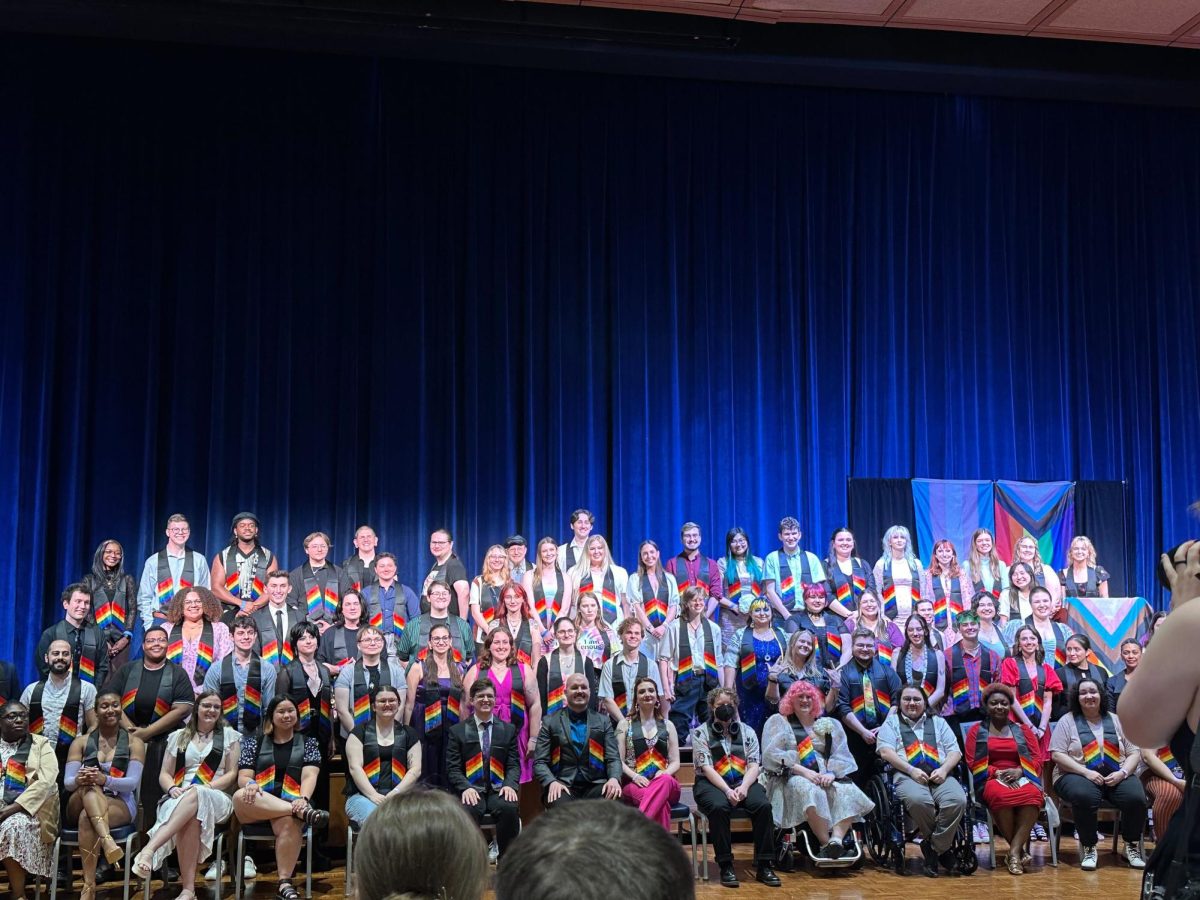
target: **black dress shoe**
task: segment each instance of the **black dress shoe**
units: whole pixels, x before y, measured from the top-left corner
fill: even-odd
[[[949,850],[938,855],[938,861],[941,867],[948,874],[957,874],[958,860],[953,851]]]
[[[938,858],[928,840],[921,843],[924,858],[923,867],[923,874],[929,877],[938,877]]]
[[[720,882],[722,886],[730,888],[740,888],[740,883],[732,866],[721,867],[720,872]]]
[[[95,878],[97,883],[103,883],[115,880],[121,875],[116,868],[105,860],[101,859],[97,866]]]
[[[773,870],[770,864],[763,863],[758,865],[756,873],[756,880],[770,887],[781,887],[781,881]]]

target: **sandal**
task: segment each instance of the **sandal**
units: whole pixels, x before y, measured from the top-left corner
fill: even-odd
[[[1006,863],[1007,869],[1011,875],[1022,875],[1024,872],[1020,858],[1014,854],[1010,854],[1007,858]]]
[[[101,816],[90,816],[94,828],[99,838],[99,843],[106,860],[110,865],[115,864],[123,858],[124,852],[111,835],[107,821]]]
[[[300,900],[300,895],[292,883],[291,879],[280,879],[278,883],[277,896],[280,900]]]
[[[318,809],[308,806],[302,815],[298,817],[305,825],[314,830],[319,830],[325,828],[328,824],[330,819],[330,815],[328,811]]]
[[[140,880],[144,880],[150,876],[152,871],[152,854],[143,850],[136,855],[132,864],[132,874]]]
[[[174,900],[196,900],[196,894],[194,890],[188,890],[184,889]]]

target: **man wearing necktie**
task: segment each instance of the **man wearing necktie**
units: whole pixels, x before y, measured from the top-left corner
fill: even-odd
[[[836,713],[845,727],[848,747],[858,767],[852,778],[861,789],[870,780],[876,768],[876,735],[883,724],[893,704],[898,702],[901,685],[899,677],[892,667],[881,663],[876,656],[876,637],[868,628],[857,628],[851,636],[852,646],[852,657],[841,669]]]
[[[496,825],[496,839],[501,858],[519,831],[518,793],[520,765],[516,731],[510,723],[494,718],[495,688],[489,678],[481,678],[472,685],[469,695],[475,714],[450,728],[446,755],[448,779],[452,788],[460,793],[464,808],[478,821],[490,814]]]

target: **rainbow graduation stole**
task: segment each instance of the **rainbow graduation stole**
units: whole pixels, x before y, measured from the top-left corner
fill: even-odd
[[[940,763],[934,720],[932,716],[925,714],[922,733],[919,737],[903,715],[898,720],[899,730],[906,760],[911,766],[927,773],[934,771]]]
[[[192,678],[194,683],[198,685],[203,683],[205,675],[213,662],[214,654],[214,631],[212,623],[205,619],[203,623],[201,635],[198,641],[195,668]],[[167,660],[182,667],[184,646],[183,625],[180,623],[171,627],[173,632],[167,651]]]
[[[179,667],[168,662],[164,662],[162,674],[149,721],[140,723],[134,719],[134,709],[141,685],[141,680],[145,669],[144,665],[133,665],[126,667],[125,688],[121,698],[121,705],[128,718],[137,726],[144,727],[153,724],[167,714],[171,706],[170,699],[173,695],[175,672],[183,672]]]
[[[861,567],[861,561],[856,557],[851,557],[851,572],[848,576],[843,572],[835,559],[829,559],[827,567],[828,575],[833,586],[834,598],[846,608],[852,610],[856,608],[858,599],[866,589],[866,579]]]
[[[251,602],[257,601],[263,594],[266,588],[263,582],[256,574],[250,583],[249,598],[241,598],[241,581],[239,572],[235,570],[226,577],[225,587],[228,592],[242,601],[241,607],[244,608],[247,599]]]
[[[1121,767],[1121,758],[1120,745],[1112,716],[1106,714],[1103,718],[1103,742],[1099,741],[1085,718],[1081,715],[1073,716],[1082,747],[1083,761],[1087,768],[1105,775],[1115,772]],[[1091,739],[1084,743],[1084,735]]]
[[[402,633],[407,623],[402,609],[398,606],[393,608],[391,620],[387,629],[383,628],[383,617],[382,610],[377,610],[370,615],[369,624],[374,627],[379,628],[385,635],[390,632],[398,635]]]
[[[312,727],[315,719],[317,727],[316,736],[324,742],[332,733],[332,706],[330,700],[331,689],[323,667],[318,668],[321,678],[321,687],[316,695],[310,694],[307,679],[302,662],[298,660],[287,666],[290,685],[289,695],[297,707],[298,720],[297,729],[307,736],[313,736]]]
[[[65,746],[69,745],[79,733],[79,723],[84,715],[81,705],[81,690],[82,682],[80,678],[72,677],[67,697],[60,715],[56,744]],[[36,683],[31,694],[29,706],[30,733],[45,735],[45,724],[42,700],[47,681],[43,680]]]
[[[1017,695],[1019,704],[1031,722],[1039,721],[1035,717],[1040,717],[1042,700],[1044,695],[1042,687],[1042,674],[1041,665],[1032,680],[1026,671],[1024,659],[1017,659],[1018,676]]]
[[[79,655],[75,659],[73,651],[73,663],[80,678],[90,684],[95,684],[97,668],[102,646],[106,644],[103,634],[98,627],[85,624],[80,625]],[[59,620],[54,627],[53,639],[65,641],[74,648],[76,643],[69,631],[68,623],[64,620]]]
[[[997,601],[997,610],[999,610],[999,600],[1002,589],[1002,582],[999,575],[992,575],[992,584],[990,588],[985,588],[982,579],[982,569],[986,568],[991,575],[990,564],[986,563],[981,559],[981,569],[977,572],[972,568],[971,572],[972,584],[973,588],[972,595],[973,596],[981,592],[986,592],[992,595],[993,599]]]
[[[191,778],[188,784],[210,785],[221,767],[222,758],[224,753],[224,728],[219,720],[212,733],[212,746]],[[180,734],[181,744],[177,749],[175,760],[175,770],[173,778],[174,786],[183,786],[186,773],[186,760],[187,742],[182,740],[184,734]]]
[[[615,579],[611,565],[605,571],[604,579],[599,598],[600,603],[601,617],[611,625],[616,623],[619,617],[619,607],[617,601],[615,589]],[[578,596],[575,601],[577,606],[583,596],[596,593],[591,574],[590,569],[581,580]]]
[[[129,732],[121,727],[118,731],[118,737],[108,772],[109,778],[118,779],[124,777],[127,772],[130,758],[129,743]],[[87,739],[83,754],[83,765],[100,768],[99,759],[99,727],[90,733]]]
[[[647,778],[652,778],[661,771],[665,771],[668,767],[667,754],[669,750],[668,737],[664,721],[656,718],[656,738],[652,745],[645,736],[643,723],[640,716],[634,722],[630,734],[633,744],[635,761],[634,768],[636,773]]]
[[[709,749],[714,769],[723,780],[731,787],[736,787],[742,783],[747,767],[747,763],[744,740],[739,731],[738,737],[731,739],[731,745],[728,754],[724,749],[721,741],[715,738],[710,741]]]
[[[726,579],[726,593],[731,603],[740,610],[743,606],[742,597],[744,589],[748,589],[751,596],[748,605],[752,605],[754,601],[762,597],[763,587],[761,580],[755,580],[751,574],[745,586],[738,574],[736,562],[727,558]],[[747,556],[746,563],[748,574],[751,569],[752,560]]]
[[[226,574],[224,586],[227,591],[239,600],[239,607],[244,610],[247,603],[256,601],[262,597],[265,591],[264,577],[271,560],[271,553],[258,545],[249,557],[245,557],[237,548],[235,543],[226,547],[222,555],[222,559]],[[248,584],[248,596],[242,596],[241,564],[238,557],[251,563],[251,578]]]
[[[553,651],[550,656],[547,671],[546,716],[552,715],[565,707],[565,681],[562,675],[559,651]],[[577,648],[574,652],[574,667],[573,672],[577,674],[586,674],[584,658]]]
[[[102,600],[101,604],[95,611],[94,615],[95,623],[103,630],[114,628],[120,631],[124,631],[126,627],[126,608],[117,598],[123,591],[123,585],[119,583],[110,596],[103,586],[98,588],[97,593]]]
[[[269,606],[260,611],[264,614],[258,621],[260,626],[260,633],[259,642],[261,647],[260,654],[262,661],[268,665],[279,667],[292,662],[295,654],[292,646],[286,635],[277,634],[273,612]],[[288,608],[284,608],[282,619],[286,630],[288,627]],[[266,624],[262,624],[265,618]]]
[[[457,723],[461,716],[461,688],[451,688],[445,701],[442,700],[440,686],[423,685],[422,694],[425,705],[423,719],[425,736],[431,736],[439,732],[443,726],[449,727]]]
[[[936,687],[937,667],[937,659],[933,656],[937,651],[926,645],[923,661],[923,670],[917,669],[913,662],[913,657],[911,651],[904,656],[904,675],[903,682],[912,684],[918,677],[927,697],[932,695]]]
[[[7,761],[4,768],[3,783],[3,800],[6,805],[13,803],[25,789],[28,781],[27,770],[27,764],[32,745],[32,735],[27,735]]]
[[[951,662],[949,675],[951,696],[956,714],[969,710],[971,682],[961,643],[956,643],[951,649]],[[992,682],[994,676],[992,651],[980,644],[979,649],[980,671],[977,689]]]
[[[891,642],[886,640],[877,640],[876,648],[877,652],[877,657],[887,665],[891,666],[895,653],[895,649]]]
[[[676,556],[668,565],[668,569],[676,579],[677,589],[680,594],[689,587],[694,585],[702,587],[709,593],[710,579],[710,561],[704,554],[698,554],[697,578],[693,579],[690,575],[688,565],[689,559],[682,553]]]
[[[515,730],[519,733],[525,722],[527,712],[524,679],[519,665],[509,666],[510,679],[509,716],[508,721],[512,724]],[[489,667],[488,676],[499,695],[501,687],[494,676],[493,670]]]
[[[791,610],[797,610],[804,607],[802,599],[797,603],[796,581],[791,568],[789,558],[782,547],[776,552],[779,566],[779,582],[778,591],[780,599],[786,609]],[[811,571],[808,562],[808,552],[798,549],[796,555],[799,559],[801,568],[800,581],[802,585],[812,583]]]
[[[866,670],[860,670],[855,662],[847,681],[849,689],[849,700],[852,713],[866,726],[871,727],[884,720],[891,709],[890,694],[874,681],[876,663]],[[856,671],[860,677],[854,677]],[[881,683],[887,683],[881,678]]]
[[[657,574],[658,582],[658,587],[656,591],[652,590],[648,574],[643,574],[639,579],[642,597],[642,607],[652,627],[658,627],[664,624],[667,618],[669,593],[665,573],[660,569]]]
[[[987,721],[979,723],[975,745],[974,761],[970,768],[977,798],[981,798],[986,781],[989,764],[989,727]],[[1008,728],[1009,734],[1013,739],[1017,749],[1021,767],[1024,775],[1031,783],[1040,789],[1042,785],[1040,769],[1034,764],[1022,727],[1015,723],[1009,723]]]
[[[259,736],[260,743],[257,754],[254,779],[262,790],[289,802],[299,799],[301,794],[300,779],[302,775],[305,739],[304,735],[297,733],[292,738],[289,761],[280,779],[274,762],[275,744],[269,736]]]
[[[882,576],[883,583],[881,592],[882,610],[883,615],[889,619],[895,619],[899,613],[895,597],[896,587],[891,574],[893,558],[889,553],[885,555]],[[920,599],[920,588],[917,570],[914,564],[909,565],[912,582],[910,587],[912,608],[915,609],[917,603]]]
[[[940,576],[932,576],[932,583],[935,628],[944,631],[952,627],[957,620],[957,616],[963,611],[960,578],[955,577],[950,580],[950,594],[945,593]]]
[[[500,604],[499,599],[500,587],[483,581],[482,576],[478,576],[476,580],[478,603],[484,622],[489,625],[495,621]]]
[[[315,576],[308,563],[304,563],[307,573],[304,577],[305,591],[305,599],[308,618],[315,621],[322,618],[332,621],[336,614],[338,604],[337,579],[335,575],[325,582],[324,588],[318,584]],[[329,569],[332,575],[332,570],[327,566],[321,570]]]
[[[797,761],[800,765],[813,771],[820,771],[818,758],[811,736],[799,721],[793,718],[789,719],[796,742]]]
[[[739,662],[738,675],[744,687],[756,687],[759,681],[757,669],[758,660],[754,646],[753,627],[748,625],[743,629],[739,655]],[[776,660],[783,655],[786,642],[782,632],[776,628],[771,628],[779,651],[775,658]],[[769,657],[762,660],[767,664],[775,661]]]
[[[529,620],[523,612],[520,623],[517,629],[513,630],[506,615],[500,622],[500,626],[509,633],[514,649],[517,664],[532,665],[533,638]]]
[[[354,663],[351,705],[354,727],[360,727],[373,720],[373,713],[370,704],[370,697],[372,690],[376,685],[368,677],[367,669],[361,657]],[[377,674],[379,685],[392,685],[390,663],[386,658],[381,658],[377,667]]]
[[[592,769],[601,774],[606,772],[604,747],[603,743],[594,736],[589,734],[587,747],[589,764]]]
[[[614,702],[626,717],[631,715],[635,704],[635,700],[630,693],[632,686],[625,683],[624,674],[624,657],[622,653],[613,658],[612,671],[612,686],[614,697]],[[634,684],[637,679],[648,676],[648,658],[639,651]]]
[[[533,592],[534,610],[543,629],[548,629],[552,627],[559,614],[561,606],[560,601],[564,593],[564,581],[562,572],[558,567],[554,566],[556,584],[554,593],[548,603],[543,581],[541,577],[535,577],[533,581]]]
[[[393,744],[386,747],[379,746],[377,732],[377,722],[369,721],[364,728],[361,737],[363,752],[363,770],[372,786],[384,794],[400,783],[407,773],[407,730],[402,727],[394,727]]]
[[[468,781],[475,787],[484,787],[486,776],[492,789],[497,790],[504,786],[505,774],[504,761],[497,755],[490,753],[485,757],[482,751],[481,740],[477,725],[472,718],[467,726],[466,752],[476,751],[465,762],[464,770]],[[493,720],[493,748],[495,737],[495,724],[497,720]]]
[[[167,553],[165,548],[157,552],[157,576],[158,580],[155,588],[156,600],[154,614],[155,618],[164,618],[164,608],[173,597],[176,592],[194,586],[195,582],[193,552],[185,546],[183,560],[183,566],[179,581],[175,582],[171,572]]]
[[[676,685],[681,687],[689,684],[696,671],[696,661],[693,657],[689,626],[681,617],[677,622],[677,642]],[[717,686],[719,678],[712,635],[709,624],[702,616],[700,620],[704,642],[702,666],[704,685],[706,690]]]
[[[262,713],[262,660],[256,655],[252,655],[248,664],[244,689],[240,698],[236,684],[234,668],[234,654],[229,654],[221,661],[219,689],[224,719],[232,729],[249,733],[257,729],[261,721]]]
[[[1156,751],[1155,755],[1163,762],[1176,778],[1182,779],[1184,775],[1183,767],[1176,759],[1168,746],[1164,746]]]

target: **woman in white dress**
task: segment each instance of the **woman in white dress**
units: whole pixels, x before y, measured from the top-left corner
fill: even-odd
[[[820,717],[825,704],[821,692],[808,681],[796,681],[779,702],[780,712],[769,719],[764,728],[762,744],[763,767],[760,779],[771,802],[776,827],[789,828],[806,821],[821,847],[820,853],[824,858],[836,859],[854,853],[852,825],[875,807],[860,789],[846,778],[857,769],[841,724],[832,717]]]
[[[215,691],[204,691],[196,699],[188,725],[170,734],[158,781],[165,792],[158,806],[156,824],[150,829],[148,843],[135,858],[132,871],[139,878],[145,878],[151,870],[159,868],[173,850],[178,851],[181,891],[176,900],[194,900],[197,865],[212,855],[216,826],[228,820],[233,810],[231,794],[237,781],[241,734],[223,724],[220,695]]]

